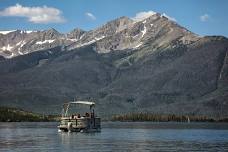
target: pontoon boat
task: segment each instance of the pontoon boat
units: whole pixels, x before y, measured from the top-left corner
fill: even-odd
[[[72,101],[74,102],[65,103],[63,106],[61,121],[59,127],[58,125],[59,131],[70,132],[99,132],[101,128],[101,119],[98,117],[96,115],[94,111],[95,104],[94,102],[84,101]],[[74,112],[73,114],[69,114],[69,110],[70,106],[74,105],[78,105],[80,104],[89,106],[89,109],[90,111],[83,114]]]

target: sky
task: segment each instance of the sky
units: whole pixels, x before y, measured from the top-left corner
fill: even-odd
[[[191,31],[202,36],[207,35],[222,35],[228,37],[228,0],[0,0],[0,30],[13,30],[17,29],[26,30],[42,30],[52,28],[54,28],[60,32],[65,33],[69,32],[75,28],[80,28],[86,30],[90,30],[98,27],[109,21],[122,16],[126,16],[134,19],[136,15],[145,14],[150,14],[150,12],[157,12],[163,14],[163,13],[179,24],[185,27]]]

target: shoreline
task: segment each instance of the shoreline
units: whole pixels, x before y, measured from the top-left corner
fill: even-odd
[[[187,122],[185,123],[192,122],[202,122],[223,123],[228,123],[228,118],[224,117],[225,118],[218,118],[199,115],[185,115],[165,114],[145,113],[127,113],[129,114],[115,115],[114,115],[110,118],[106,118],[101,121],[105,122],[109,122],[107,121],[116,122]],[[40,114],[27,111],[18,108],[4,107],[0,107],[0,122],[59,122],[61,116],[57,115],[42,115]]]
[[[228,118],[224,117],[225,118],[217,118],[205,116],[199,115],[183,115],[167,114],[163,114],[145,113],[127,113],[129,114],[115,115],[110,119],[113,121],[133,122],[170,122],[187,122],[185,123],[192,122],[212,122],[216,123],[217,122],[228,122]]]

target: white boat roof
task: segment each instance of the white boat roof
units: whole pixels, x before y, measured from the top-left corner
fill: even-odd
[[[96,104],[94,102],[84,101],[74,101],[72,102],[68,102],[71,104],[83,104],[90,105],[91,106]]]

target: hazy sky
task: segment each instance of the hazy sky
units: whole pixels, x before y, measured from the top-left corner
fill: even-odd
[[[31,30],[39,30],[51,28],[54,28],[61,32],[68,32],[77,27],[85,30],[89,30],[97,27],[109,21],[122,16],[134,17],[138,13],[142,12],[146,13],[152,11],[160,13],[164,13],[175,20],[176,22],[194,32],[201,35],[223,35],[228,37],[228,0],[0,0],[0,30],[12,30],[16,29]]]

